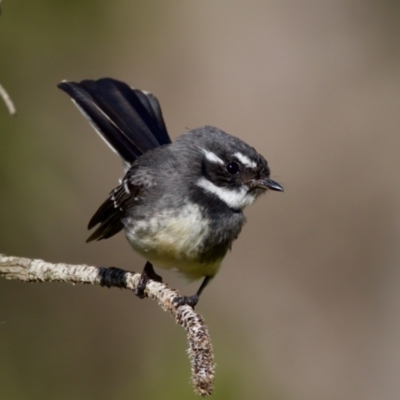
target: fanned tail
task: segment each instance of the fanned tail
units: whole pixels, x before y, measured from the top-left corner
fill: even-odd
[[[64,81],[58,84],[59,88],[67,93],[78,108],[89,121],[96,131],[115,152],[129,165],[142,154],[151,149],[161,145],[171,143],[163,118],[158,99],[150,93],[131,88],[123,82],[109,78],[103,78],[98,80],[86,80],[79,82]]]

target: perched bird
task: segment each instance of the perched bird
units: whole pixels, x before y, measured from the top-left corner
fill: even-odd
[[[186,132],[172,143],[166,128],[158,100],[150,93],[132,88],[123,82],[108,78],[96,80],[85,80],[79,83],[68,81],[61,82],[58,87],[67,93],[79,109],[109,146],[121,157],[125,167],[125,175],[118,186],[110,194],[90,220],[88,229],[96,228],[87,241],[107,239],[123,230],[133,249],[147,260],[136,293],[142,299],[148,279],[163,281],[155,272],[152,265],[165,269],[177,270],[192,281],[203,277],[202,284],[194,296],[179,296],[177,305],[187,304],[193,307],[197,304],[200,294],[219,269],[223,259],[239,234],[245,222],[243,209],[268,190],[283,191],[282,187],[270,178],[270,171],[267,161],[255,149],[239,139],[215,127],[205,126]]]

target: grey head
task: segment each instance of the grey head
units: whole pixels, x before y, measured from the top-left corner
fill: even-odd
[[[205,194],[226,204],[230,209],[238,211],[253,203],[258,196],[268,190],[283,191],[282,187],[270,178],[270,170],[266,159],[253,148],[241,140],[215,127],[205,126],[185,133],[172,144],[176,157],[189,162],[190,166],[187,170],[193,185],[200,190],[199,196]]]

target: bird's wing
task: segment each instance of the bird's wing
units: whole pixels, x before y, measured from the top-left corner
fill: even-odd
[[[130,181],[128,173],[119,184],[109,195],[105,202],[98,209],[89,222],[88,229],[91,229],[97,225],[99,225],[95,231],[90,236],[87,240],[87,242],[98,240],[106,239],[114,235],[123,229],[122,219],[129,208],[132,207],[139,197],[141,192],[145,189],[144,184],[134,184]]]
[[[129,165],[141,155],[151,149],[161,145],[171,143],[157,98],[150,93],[131,88],[123,82],[109,78],[104,78],[97,80],[86,80],[79,82],[63,81],[57,86],[68,94],[79,109],[89,121],[96,131],[117,154]]]

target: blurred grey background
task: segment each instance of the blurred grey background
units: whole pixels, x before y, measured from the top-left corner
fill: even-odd
[[[269,160],[273,178],[285,186],[285,194],[269,193],[247,210],[248,223],[213,283],[208,287],[197,308],[209,325],[218,365],[213,399],[398,400],[400,389],[400,222],[399,211],[400,3],[391,1],[252,1],[242,2],[201,0],[29,1],[3,1],[0,22],[0,81],[15,102],[19,115],[11,118],[0,101],[0,253],[64,262],[119,267],[139,271],[145,262],[133,253],[122,234],[107,241],[85,244],[88,220],[123,173],[120,162],[98,137],[56,84],[63,79],[77,80],[110,76],[155,93],[160,100],[171,137],[204,124],[215,125],[255,146]],[[184,332],[150,300],[140,301],[127,291],[59,284],[27,284],[0,280],[0,399],[196,399],[189,382],[190,370]],[[164,280],[190,295],[196,288],[163,271]]]

